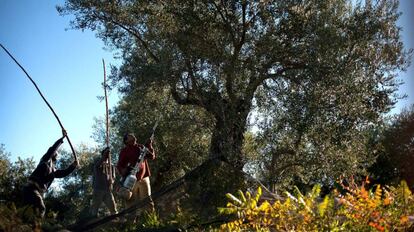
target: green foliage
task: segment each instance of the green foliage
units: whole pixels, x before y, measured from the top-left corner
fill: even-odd
[[[180,208],[182,207],[177,207],[176,211],[172,213],[171,214],[167,220],[167,224],[180,228],[187,228],[190,224],[195,223],[196,217],[197,216],[190,212],[189,212],[184,209]]]
[[[163,226],[163,224],[160,219],[158,213],[154,211],[150,211],[152,212],[144,212],[142,216],[141,223],[142,227],[145,228],[158,228]]]
[[[365,1],[367,3],[343,1],[330,1],[318,2],[306,1],[291,6],[291,11],[287,16],[286,25],[301,25],[301,28],[294,28],[287,33],[287,37],[300,39],[301,43],[296,47],[301,53],[292,56],[306,62],[310,69],[296,70],[286,74],[291,78],[279,78],[260,86],[256,92],[260,133],[258,143],[263,145],[259,151],[263,155],[256,161],[257,169],[268,184],[281,188],[295,184],[304,184],[309,186],[315,183],[330,185],[342,174],[364,175],[368,166],[375,161],[376,152],[366,147],[370,134],[383,120],[384,113],[388,112],[399,98],[393,94],[400,84],[396,77],[396,70],[406,68],[409,63],[395,60],[393,54],[398,53],[409,58],[398,40],[400,28],[396,27],[398,1]],[[393,64],[396,69],[389,69]],[[379,59],[372,59],[373,55]]]
[[[367,190],[365,186],[366,182],[361,185],[356,185],[351,178],[348,185],[341,184],[347,191],[345,195],[335,191],[321,199],[319,185],[314,186],[310,192],[306,194],[302,194],[299,190],[294,191],[294,194],[287,192],[285,200],[264,201],[260,201],[260,197],[262,193],[260,187],[254,197],[248,192],[244,193],[240,190],[237,197],[229,194],[226,195],[229,200],[227,206],[219,209],[220,214],[236,215],[236,219],[222,225],[220,230],[227,231],[342,231],[405,231],[413,225],[414,205],[413,207],[414,198],[406,183],[402,182],[398,187],[382,187],[378,185],[375,189]]]
[[[20,216],[22,213],[22,209],[17,209],[14,204],[0,204],[0,230],[8,232],[9,231],[32,231],[32,225],[23,223],[22,217]],[[37,231],[41,230],[40,229],[39,222],[36,222],[34,228],[37,228]],[[30,216],[31,214],[31,221],[33,221],[34,217],[33,213],[28,212],[27,215]]]
[[[0,147],[0,176],[2,177],[7,174],[8,167],[9,169],[11,165],[8,157],[11,155],[7,152],[5,150],[4,144],[1,144]]]
[[[7,203],[14,202],[17,206],[21,206],[21,191],[23,186],[26,182],[28,177],[34,169],[35,165],[33,159],[21,159],[19,156],[17,161],[13,163],[9,160],[10,154],[6,152],[2,144],[0,147],[0,195],[1,203]]]
[[[63,226],[60,221],[57,220],[57,214],[53,212],[49,211],[45,216],[45,218],[41,219],[34,213],[31,207],[21,207],[17,208],[14,203],[10,203],[6,204],[0,204],[0,231],[10,232],[15,231],[20,231],[25,232],[34,231],[38,232],[43,231],[57,231],[63,228]]]
[[[405,109],[399,114],[394,116],[387,125],[384,126],[381,133],[375,141],[378,147],[378,157],[374,165],[370,166],[370,171],[376,182],[383,184],[391,184],[403,179],[407,181],[409,187],[412,189],[414,185],[414,169],[413,165],[414,161],[414,144],[413,140],[414,136],[414,104],[409,109]]]
[[[122,137],[120,137],[120,134],[117,127],[114,126],[112,121],[112,111],[110,111],[110,117],[109,134],[110,138],[109,139],[109,144],[110,148],[113,153],[112,155],[111,153],[111,160],[115,162],[117,161],[118,156],[119,155],[115,153],[120,150],[123,146]],[[94,119],[94,123],[92,127],[93,131],[91,136],[94,140],[99,146],[98,151],[99,149],[101,150],[106,147],[106,122],[104,118],[102,117],[97,117],[95,118]]]

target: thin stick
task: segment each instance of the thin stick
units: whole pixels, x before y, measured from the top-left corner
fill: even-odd
[[[104,76],[104,92],[105,96],[106,114],[106,144],[109,148],[109,116],[108,101],[107,92],[106,75],[106,71],[105,62],[103,58],[102,60],[103,64]]]
[[[37,85],[26,71],[19,63],[11,54],[1,43],[0,45],[2,48],[14,61],[22,70],[26,75],[35,87],[38,92],[53,114],[57,120],[62,130],[64,130],[64,128],[59,118],[52,107],[51,106],[45,98],[40,90]],[[71,148],[71,149],[76,162],[77,161],[77,157],[71,142],[68,135],[66,135],[66,137]]]
[[[105,63],[104,59],[102,59],[104,75],[104,93],[105,97],[106,113],[106,144],[108,148],[109,146],[109,117],[108,100],[107,93],[106,74],[106,70]],[[112,169],[111,158],[111,154],[110,152],[108,158],[109,166],[109,170],[110,180],[112,180]]]
[[[162,108],[157,120],[154,126],[153,125],[152,133],[150,138],[152,139],[150,140],[153,140],[155,135],[155,131],[163,115],[163,113],[165,110],[169,102],[170,98],[171,95],[168,95],[168,97],[165,101],[163,105],[163,108]]]

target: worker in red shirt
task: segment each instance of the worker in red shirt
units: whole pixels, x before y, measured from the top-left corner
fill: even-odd
[[[137,181],[134,186],[132,190],[132,194],[130,198],[126,200],[126,207],[128,208],[135,204],[136,202],[148,197],[150,198],[149,204],[146,208],[150,210],[154,211],[154,204],[151,198],[150,175],[151,175],[147,159],[155,160],[155,153],[152,145],[153,141],[149,140],[145,145],[146,148],[150,151],[146,154],[144,162],[142,162],[136,175]],[[119,159],[117,165],[117,169],[122,177],[126,177],[139,160],[139,156],[142,148],[144,148],[143,144],[138,144],[135,135],[128,133],[124,136],[123,141],[125,146],[120,152]]]

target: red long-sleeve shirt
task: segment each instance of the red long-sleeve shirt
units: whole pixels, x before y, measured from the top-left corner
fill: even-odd
[[[138,161],[139,163],[138,157],[139,159],[140,152],[143,145],[139,144],[134,144],[136,145],[128,145],[123,148],[120,153],[119,158],[117,165],[117,168],[121,175],[123,176],[127,175],[127,172],[128,166],[135,166]],[[150,153],[147,154],[145,159],[143,163],[141,164],[139,172],[136,175],[137,180],[140,180],[151,175],[149,167],[147,160],[148,159],[154,160],[155,158],[155,153],[152,146],[146,146],[150,152]]]

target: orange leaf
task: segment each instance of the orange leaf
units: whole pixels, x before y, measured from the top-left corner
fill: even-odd
[[[386,198],[385,198],[383,202],[384,206],[390,205],[391,201],[392,200],[388,197]]]
[[[400,223],[403,224],[407,223],[408,221],[408,216],[402,216],[400,219]]]

